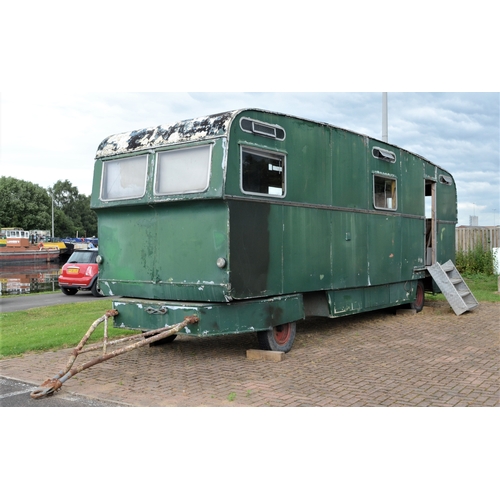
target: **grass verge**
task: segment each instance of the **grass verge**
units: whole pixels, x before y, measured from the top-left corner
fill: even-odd
[[[106,311],[112,308],[111,300],[84,303],[76,303],[31,309],[24,311],[5,313],[0,313],[0,358],[18,355],[31,351],[43,351],[68,347],[75,347],[88,330],[94,321],[104,315]],[[105,323],[101,323],[93,333],[89,342],[102,340]],[[124,330],[112,328],[112,324],[110,320],[108,331],[109,337],[117,337],[124,334]]]

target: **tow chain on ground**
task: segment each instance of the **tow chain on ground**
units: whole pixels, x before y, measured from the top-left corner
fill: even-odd
[[[118,311],[113,309],[108,311],[94,322],[81,340],[76,348],[72,351],[65,368],[58,373],[55,377],[48,379],[40,386],[31,393],[32,398],[37,399],[49,396],[60,390],[64,382],[80,372],[97,364],[132,350],[163,339],[177,333],[189,324],[198,323],[198,316],[186,316],[183,322],[173,325],[110,341],[108,339],[108,319],[118,315]],[[99,324],[104,323],[104,330],[103,341],[83,349],[86,343]],[[78,356],[81,354],[93,351],[98,349],[102,349],[102,355],[95,358],[74,368],[72,368]],[[114,345],[125,342],[134,341],[138,339],[143,339],[134,343],[108,353],[107,351],[108,347]]]

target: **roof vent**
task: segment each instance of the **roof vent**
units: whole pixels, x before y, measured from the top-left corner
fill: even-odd
[[[241,118],[240,123],[241,129],[246,132],[255,134],[280,140],[284,140],[285,136],[285,130],[277,125],[273,125],[262,122],[257,121],[246,118]]]
[[[379,159],[393,163],[395,163],[396,159],[396,157],[395,153],[381,148],[375,147],[372,150],[372,154],[375,158]]]

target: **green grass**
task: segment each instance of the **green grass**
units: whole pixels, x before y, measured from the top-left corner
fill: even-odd
[[[112,308],[111,300],[86,302],[36,308],[24,311],[5,313],[0,313],[0,357],[6,357],[18,355],[31,351],[43,351],[68,347],[75,347],[86,333],[94,321],[104,315],[106,311]],[[89,342],[102,340],[104,329],[104,323],[100,323],[90,338]],[[124,334],[124,330],[112,328],[112,320],[108,321],[108,337],[116,337]]]
[[[464,278],[467,285],[471,290],[476,299],[480,302],[500,302],[500,295],[498,292],[498,275],[470,274],[465,274],[461,276]]]
[[[498,293],[498,275],[472,274],[463,273],[462,277],[478,302],[500,302],[500,293]],[[425,300],[436,301],[447,301],[443,294],[432,294],[426,293]]]
[[[44,351],[76,346],[95,320],[104,315],[106,311],[112,308],[112,300],[102,300],[85,303],[79,303],[37,308],[24,311],[0,314],[0,357],[10,357],[33,351]],[[474,274],[463,274],[464,279],[474,295],[479,302],[500,302],[500,297],[498,290],[498,279],[496,275]],[[88,343],[102,340],[104,326],[102,322],[91,337]],[[125,330],[112,328],[112,320],[109,320],[109,337],[119,337],[125,334]],[[426,300],[446,300],[442,294],[432,295],[426,293]],[[231,401],[235,398],[236,394],[231,393]]]

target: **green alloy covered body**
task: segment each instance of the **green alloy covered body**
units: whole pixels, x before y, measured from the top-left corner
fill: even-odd
[[[183,334],[201,336],[259,331],[264,348],[289,351],[296,321],[309,316],[337,317],[377,309],[407,305],[420,309],[423,304],[423,290],[436,288],[425,266],[455,258],[456,188],[451,174],[423,158],[395,146],[327,124],[256,109],[244,109],[111,136],[101,142],[96,155],[91,206],[98,215],[100,289],[114,299],[113,306],[119,312],[114,326],[146,331],[181,322],[186,315],[198,315],[199,322],[186,328]]]

